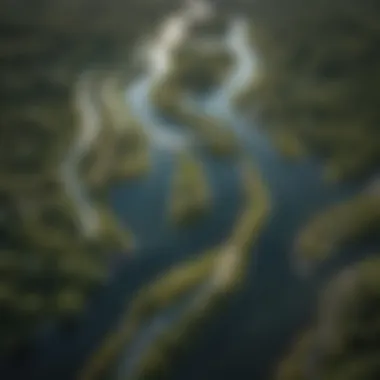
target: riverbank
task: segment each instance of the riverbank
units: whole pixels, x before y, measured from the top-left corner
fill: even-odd
[[[173,175],[170,193],[170,201],[168,213],[170,222],[179,227],[188,225],[196,221],[209,211],[212,206],[212,195],[208,184],[208,180],[203,167],[203,163],[195,157],[193,153],[185,151],[178,154],[175,166],[175,171]]]
[[[198,43],[195,48],[190,40],[184,40],[180,46],[170,52],[170,65],[163,75],[157,78],[150,91],[149,98],[157,113],[167,120],[176,124],[181,128],[185,128],[194,134],[200,145],[215,156],[234,156],[239,148],[235,137],[228,126],[214,116],[203,114],[188,104],[187,98],[214,91],[228,76],[234,65],[231,52],[226,48],[222,41],[214,41],[202,48]]]
[[[154,343],[149,347],[142,358],[139,366],[133,375],[133,379],[143,379],[157,376],[161,376],[170,371],[170,365],[176,356],[186,350],[195,340],[202,324],[223,307],[224,303],[232,293],[236,292],[245,283],[247,263],[251,260],[252,246],[259,235],[269,216],[270,202],[268,196],[268,191],[259,173],[248,163],[244,163],[243,170],[243,194],[245,198],[244,208],[231,232],[230,236],[218,247],[209,252],[205,252],[198,261],[202,273],[207,275],[200,284],[199,292],[184,310],[180,318]]]
[[[238,96],[236,103],[240,105],[240,110],[245,110],[259,118],[265,129],[279,133],[284,130],[300,139],[310,155],[322,157],[326,164],[326,177],[333,180],[356,179],[365,178],[376,172],[380,159],[379,136],[375,127],[377,115],[378,93],[378,55],[376,44],[372,38],[372,31],[359,23],[357,29],[346,30],[347,23],[355,23],[355,16],[349,19],[347,15],[340,17],[326,9],[326,16],[310,20],[310,24],[305,24],[300,20],[293,24],[286,35],[280,32],[278,25],[265,26],[258,21],[251,24],[250,41],[259,58],[260,64],[259,76],[253,79],[244,92]],[[301,27],[298,22],[302,23],[302,33],[297,29]],[[308,49],[313,44],[313,50]]]
[[[266,187],[258,171],[254,170],[250,164],[244,163],[243,169],[243,193],[245,198],[244,209],[229,237],[221,246],[203,254],[197,259],[180,265],[173,269],[162,278],[148,285],[140,291],[124,319],[120,324],[120,330],[110,336],[91,360],[79,379],[83,380],[101,378],[100,376],[116,358],[118,354],[139,330],[144,321],[152,317],[160,310],[172,304],[189,292],[196,291],[193,301],[189,301],[184,308],[177,321],[168,330],[161,333],[159,338],[143,351],[137,365],[134,369],[128,368],[128,374],[129,378],[139,379],[167,368],[165,364],[171,355],[190,338],[191,333],[198,323],[214,311],[219,303],[226,295],[235,290],[244,276],[244,270],[250,255],[252,245],[259,234],[268,216],[269,210],[269,199]]]
[[[101,297],[95,301],[79,331],[73,334],[56,334],[43,344],[33,362],[21,367],[18,373],[28,375],[30,368],[39,368],[42,378],[55,378],[65,380],[73,377],[80,365],[110,330],[110,326],[116,327],[115,343],[121,355],[113,361],[107,355],[99,360],[99,366],[113,362],[121,365],[109,376],[121,377],[138,376],[168,368],[174,379],[213,379],[222,377],[247,379],[252,377],[268,378],[280,349],[308,318],[313,302],[313,287],[308,283],[299,281],[289,269],[292,240],[297,230],[310,215],[352,190],[345,186],[330,186],[321,180],[317,163],[304,160],[296,163],[284,161],[250,122],[243,122],[236,114],[229,114],[229,107],[218,99],[214,108],[202,100],[201,107],[218,117],[227,115],[227,124],[241,135],[243,144],[258,164],[269,185],[275,206],[268,229],[255,242],[255,250],[246,256],[242,272],[235,268],[240,267],[234,244],[216,248],[219,260],[197,266],[187,272],[186,265],[190,265],[191,257],[211,253],[207,247],[226,238],[235,209],[240,210],[242,197],[235,192],[234,160],[219,160],[206,154],[208,177],[213,186],[218,207],[210,218],[196,228],[184,229],[173,234],[162,222],[167,191],[170,187],[170,174],[175,156],[173,146],[179,151],[178,144],[172,144],[170,126],[150,113],[151,107],[145,96],[152,83],[152,72],[137,84],[138,91],[131,91],[129,98],[139,118],[153,141],[162,126],[167,128],[154,152],[154,169],[148,179],[119,185],[109,198],[119,218],[128,226],[130,221],[146,249],[138,247],[132,260],[121,264],[115,280]],[[131,325],[128,333],[117,324],[126,304],[147,285],[156,285],[145,302],[143,297],[137,313],[147,323]],[[239,273],[239,280],[248,271],[247,281],[222,313],[216,314],[216,307],[211,314],[215,316],[198,335],[192,333],[192,325],[196,331],[208,314],[208,299],[215,288],[215,307],[218,303],[218,293],[223,305],[227,295],[240,284],[230,272]],[[232,241],[248,241],[249,229],[235,227]],[[164,276],[176,265],[181,265],[185,259],[184,271],[170,281]],[[180,337],[171,334],[171,326],[179,322]],[[196,347],[183,355],[181,349],[189,349],[192,338],[196,338]],[[220,89],[224,99],[230,95],[231,86]],[[239,83],[247,79],[242,74]],[[115,348],[111,343],[110,352]]]
[[[374,251],[371,256],[338,272],[329,282],[320,295],[317,315],[312,326],[305,332],[299,335],[276,371],[275,380],[309,379],[317,374],[327,379],[367,379],[378,374],[378,348],[376,344],[378,324],[379,319],[377,309],[374,305],[378,305],[380,263],[378,252]]]
[[[81,172],[85,179],[88,187],[98,189],[112,186],[116,181],[134,179],[146,175],[149,170],[150,158],[148,137],[145,133],[141,124],[134,119],[124,100],[124,88],[123,83],[116,77],[103,78],[98,89],[99,97],[98,111],[103,125],[97,137],[93,142],[87,154],[82,161],[82,165]]]
[[[150,96],[155,108],[162,117],[188,130],[195,135],[195,144],[198,144],[211,154],[217,157],[229,157],[237,154],[239,147],[236,137],[228,126],[221,119],[200,113],[186,106],[182,90],[178,85],[169,81],[162,81],[153,88]]]

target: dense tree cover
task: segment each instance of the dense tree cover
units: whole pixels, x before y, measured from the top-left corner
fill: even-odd
[[[115,138],[110,131],[121,118],[116,112],[111,121],[106,119],[106,115],[97,112],[105,100],[94,99],[94,94],[100,93],[108,84],[110,75],[116,81],[113,96],[118,96],[118,86],[122,88],[134,68],[131,53],[138,40],[151,33],[166,14],[177,8],[180,2],[176,0],[142,1],[59,0],[39,1],[26,0],[14,2],[5,1],[0,4],[0,97],[1,120],[0,137],[0,178],[1,210],[0,233],[1,237],[0,256],[1,277],[0,282],[0,351],[13,348],[44,321],[72,317],[84,308],[89,292],[106,277],[106,252],[115,247],[129,247],[131,239],[120,231],[113,218],[104,208],[90,207],[96,214],[86,214],[87,205],[73,201],[75,191],[73,187],[80,162],[89,151],[90,143],[106,135],[110,144]],[[97,117],[101,133],[90,132]],[[122,138],[118,143],[117,152],[125,151]],[[83,190],[87,188],[87,181],[82,181]],[[115,175],[120,178],[121,166]],[[98,220],[97,226],[91,225],[93,220]]]

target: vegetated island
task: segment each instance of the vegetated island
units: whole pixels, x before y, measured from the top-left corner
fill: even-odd
[[[170,324],[170,328],[163,331],[142,354],[133,370],[129,375],[131,379],[151,378],[162,374],[169,370],[169,364],[178,353],[187,346],[198,325],[213,313],[227,295],[237,290],[245,276],[246,264],[250,257],[251,248],[266,222],[270,211],[270,203],[267,189],[258,171],[245,161],[243,168],[243,190],[246,201],[244,208],[230,235],[222,245],[205,252],[199,257],[188,261],[175,267],[142,289],[137,296],[121,321],[117,330],[112,332],[98,350],[89,359],[79,377],[80,380],[92,380],[101,379],[109,373],[110,368],[115,368],[115,361],[123,360],[122,353],[128,345],[133,341],[133,337],[160,311],[174,305],[185,297],[194,296],[189,301],[188,307],[184,309],[178,320]]]
[[[99,215],[99,229],[98,238],[99,244],[103,246],[108,248],[112,252],[128,252],[132,250],[135,246],[135,238],[131,230],[130,230],[119,222],[114,215],[104,204],[99,202],[97,205],[95,202]]]
[[[177,225],[181,226],[190,224],[197,220],[208,212],[212,205],[212,196],[207,177],[201,161],[193,156],[191,152],[183,151],[178,154],[172,180],[172,187],[170,192],[169,217],[170,221]]]

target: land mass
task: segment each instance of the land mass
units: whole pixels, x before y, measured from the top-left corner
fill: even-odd
[[[207,178],[203,168],[203,164],[188,152],[180,152],[176,162],[175,171],[173,175],[169,211],[171,221],[180,226],[189,224],[197,220],[209,210],[212,204],[212,197]]]

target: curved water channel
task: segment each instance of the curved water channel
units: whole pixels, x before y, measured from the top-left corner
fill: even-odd
[[[247,81],[255,66],[255,60],[246,40],[245,21],[235,20],[231,24],[226,43],[237,58],[237,66],[224,85],[207,99],[196,103],[200,111],[223,118],[233,128],[247,152],[259,166],[271,192],[272,212],[269,224],[252,251],[259,258],[252,263],[247,284],[241,292],[232,297],[225,310],[206,325],[195,346],[178,362],[172,364],[171,379],[192,380],[228,379],[235,377],[243,379],[261,378],[269,372],[274,360],[285,346],[289,337],[308,319],[317,284],[300,279],[292,269],[290,254],[295,232],[313,212],[355,191],[353,187],[327,184],[322,180],[320,167],[316,161],[288,162],[276,152],[267,139],[248,121],[234,112],[228,100]],[[136,234],[139,250],[133,258],[119,264],[109,284],[91,305],[80,327],[71,331],[48,332],[32,355],[24,359],[22,366],[12,373],[12,379],[70,379],[86,357],[115,323],[125,306],[139,288],[172,265],[219,243],[227,236],[241,206],[239,172],[235,164],[213,159],[198,152],[204,163],[214,195],[214,210],[195,226],[184,230],[176,229],[167,223],[166,214],[171,174],[178,150],[191,146],[191,135],[180,133],[156,118],[148,98],[149,89],[159,76],[164,74],[167,63],[162,63],[137,80],[127,92],[127,98],[132,110],[145,126],[154,143],[152,155],[153,167],[149,176],[142,180],[124,183],[111,190],[109,198],[120,220]],[[116,378],[127,379],[146,349],[178,317],[205,293],[202,283],[189,298],[162,311],[137,333],[134,341],[128,347]],[[170,50],[185,32],[187,21],[180,17],[165,24],[172,29],[167,35],[176,35],[175,28],[180,36],[164,44],[163,37],[151,52],[154,59],[164,62]]]

